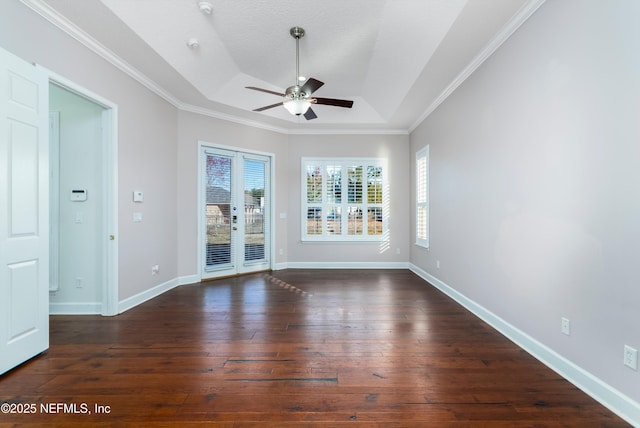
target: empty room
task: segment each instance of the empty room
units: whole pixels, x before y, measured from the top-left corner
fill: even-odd
[[[4,0],[0,6],[0,426],[451,427],[500,426],[640,427],[640,296],[635,259],[640,252],[640,25],[640,2],[631,0],[123,0]]]

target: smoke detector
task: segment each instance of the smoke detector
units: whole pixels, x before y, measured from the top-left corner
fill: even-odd
[[[204,0],[198,2],[198,6],[201,12],[206,15],[211,15],[213,10],[213,6],[211,2]]]
[[[187,46],[192,49],[196,49],[200,47],[199,40],[196,38],[190,38],[187,42]]]

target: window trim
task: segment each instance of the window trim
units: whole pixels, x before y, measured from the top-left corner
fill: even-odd
[[[300,216],[301,222],[301,241],[311,243],[331,242],[362,243],[372,242],[376,243],[387,239],[388,231],[388,203],[389,193],[387,183],[387,160],[383,158],[359,157],[301,157],[301,212]],[[381,167],[381,186],[383,190],[381,203],[371,203],[367,202],[366,184],[363,189],[362,203],[348,203],[347,191],[347,167],[360,166],[365,172],[368,167]],[[382,212],[382,228],[381,233],[374,235],[363,234],[353,235],[348,235],[348,221],[347,206],[362,205],[364,213],[370,208],[380,208]],[[329,206],[339,206],[342,212],[341,227],[341,234],[327,234],[327,219],[322,216],[322,234],[308,234],[307,223],[309,210],[319,205],[325,210]],[[307,168],[310,165],[322,166],[324,174],[322,178],[322,197],[320,203],[308,203],[307,198]],[[341,203],[330,202],[326,200],[327,191],[326,166],[340,166],[342,173],[342,193],[346,196],[341,198]]]
[[[415,245],[429,249],[430,245],[430,181],[429,176],[430,168],[429,145],[427,145],[416,152],[416,168],[415,173],[416,179],[415,204],[416,202],[415,221]],[[424,174],[421,173],[420,161],[424,160]],[[424,230],[424,235],[420,236],[420,230]],[[421,218],[423,218],[424,224],[419,224]],[[424,210],[424,216],[421,216],[421,210]],[[426,181],[424,183],[420,182],[422,178]]]

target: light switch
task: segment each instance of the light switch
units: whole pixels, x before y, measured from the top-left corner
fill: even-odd
[[[141,212],[136,212],[134,213],[133,214],[133,221],[136,222],[142,222],[143,216]]]
[[[136,202],[143,202],[144,198],[143,193],[142,191],[134,191],[133,194],[133,201]]]
[[[75,222],[76,224],[80,224],[83,223],[83,212],[76,212],[75,217]]]

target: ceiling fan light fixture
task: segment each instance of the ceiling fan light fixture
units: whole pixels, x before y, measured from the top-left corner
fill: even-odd
[[[253,111],[259,112],[283,105],[287,111],[293,115],[303,115],[307,121],[318,118],[314,111],[310,108],[311,104],[329,105],[347,108],[352,108],[353,101],[329,98],[317,98],[311,95],[325,84],[317,79],[311,78],[307,79],[300,74],[299,67],[299,44],[300,38],[304,36],[305,32],[301,27],[294,27],[289,30],[291,35],[296,41],[296,81],[293,86],[288,87],[284,94],[271,90],[250,86],[246,86],[245,88],[276,95],[284,98],[281,102],[276,103],[255,109]]]
[[[308,99],[302,98],[286,98],[283,104],[289,113],[299,116],[307,112],[312,102]]]

